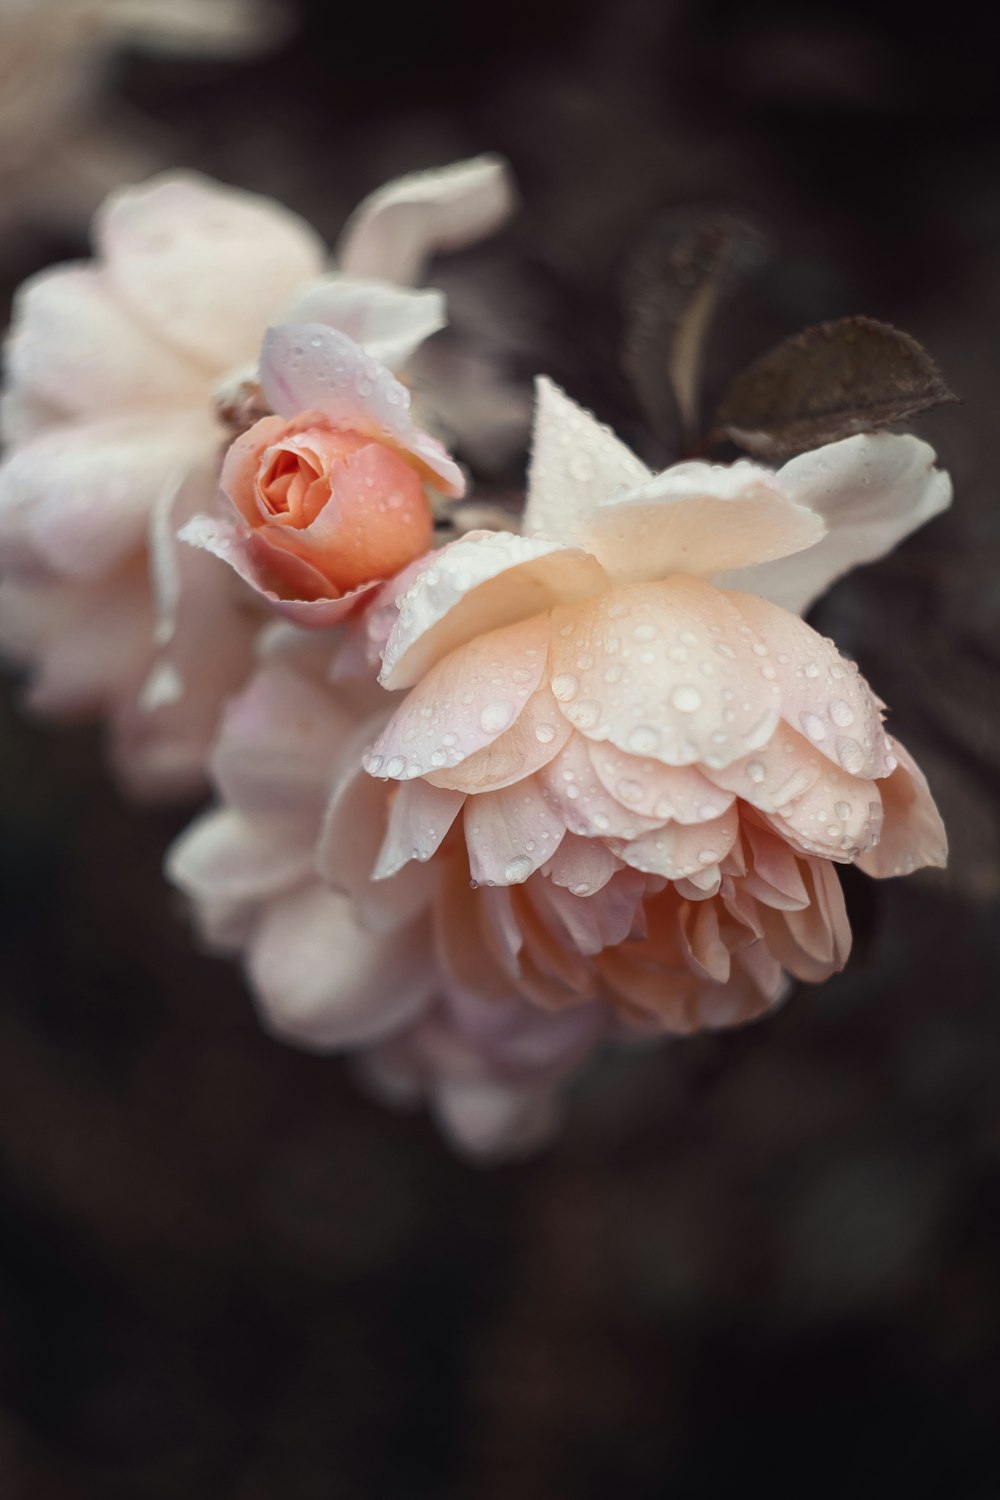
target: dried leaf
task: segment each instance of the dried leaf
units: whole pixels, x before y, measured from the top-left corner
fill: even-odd
[[[786,340],[753,362],[732,386],[720,405],[712,436],[714,441],[728,439],[760,458],[785,458],[826,443],[902,420],[931,407],[959,399],[949,390],[931,357],[913,337],[868,317],[857,316],[813,326]]]
[[[699,380],[707,331],[720,298],[765,261],[765,240],[758,228],[726,210],[687,207],[663,214],[634,252],[627,271],[625,284],[626,326],[622,362],[646,418],[659,437],[677,447],[681,431],[689,440],[697,433]]]

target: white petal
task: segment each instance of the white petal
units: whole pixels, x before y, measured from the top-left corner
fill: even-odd
[[[205,379],[197,367],[159,340],[116,299],[101,269],[91,265],[66,265],[31,277],[17,292],[5,354],[7,384],[49,404],[54,409],[68,416],[103,416],[126,407],[156,407],[196,403],[207,398]]]
[[[309,879],[313,872],[314,827],[300,819],[256,817],[250,819],[229,807],[207,813],[190,825],[170,847],[164,868],[167,878],[195,902],[253,903],[272,897]]]
[[[250,946],[248,970],[268,1029],[281,1038],[303,1046],[320,1049],[371,1044],[412,1020],[431,999],[437,980],[423,925],[395,935],[391,942],[356,925],[350,900],[316,883],[281,898],[268,906]]]
[[[729,466],[692,462],[678,465],[617,496],[607,499],[581,521],[578,533],[581,543],[594,553],[612,578],[629,582],[660,579],[674,572],[710,578],[721,571],[786,556],[813,546],[826,532],[822,519],[812,511],[786,497],[769,470],[742,461]]]
[[[137,318],[176,350],[200,360],[212,372],[255,361],[264,329],[277,318],[299,286],[322,273],[324,247],[306,222],[271,200],[222,186],[195,173],[170,173],[111,195],[96,215],[95,236],[115,292]]]
[[[319,410],[336,428],[371,435],[415,459],[428,481],[443,493],[455,498],[464,494],[465,478],[441,444],[412,423],[409,390],[347,335],[320,323],[287,323],[269,328],[263,342],[260,369],[261,390],[273,411],[290,419],[306,411]]]
[[[633,488],[651,479],[651,472],[612,431],[579,406],[546,376],[536,380],[536,398],[528,488],[523,528],[526,534],[540,533],[564,542],[576,542],[583,517],[616,490]]]
[[[508,532],[474,532],[446,547],[414,581],[400,601],[399,616],[386,644],[380,681],[388,688],[410,687],[444,656],[479,635],[541,613],[557,603],[588,597],[598,591],[606,579],[597,562],[584,552],[541,539],[530,539]]]
[[[760,595],[790,610],[803,613],[837,579],[857,565],[882,557],[914,530],[950,506],[952,491],[949,475],[933,467],[935,454],[929,446],[911,435],[878,434],[853,436],[788,461],[776,476],[786,495],[822,516],[828,531],[823,539],[805,552],[734,574],[725,581],[725,586]]]
[[[334,273],[303,289],[285,312],[282,322],[326,324],[344,333],[362,347],[367,354],[390,369],[402,368],[424,341],[445,326],[447,320],[444,294],[436,289],[416,290],[377,280]]]
[[[344,272],[406,284],[419,280],[431,255],[459,249],[494,232],[512,212],[515,191],[505,162],[497,156],[485,155],[439,169],[410,174],[391,181],[365,198],[348,221],[337,247],[337,263]]]

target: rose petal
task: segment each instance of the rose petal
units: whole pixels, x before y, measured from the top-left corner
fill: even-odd
[[[371,357],[391,370],[402,368],[423,342],[447,324],[444,293],[434,289],[416,290],[373,279],[334,274],[324,278],[301,291],[285,311],[282,321],[292,324],[316,323],[329,325],[347,335]]]
[[[768,740],[778,722],[780,701],[776,685],[761,675],[761,660],[753,649],[757,642],[726,596],[701,580],[675,575],[662,583],[633,585],[610,590],[589,602],[554,609],[550,653],[551,687],[565,717],[591,741],[608,741],[625,751],[669,765],[725,766]]]
[[[695,462],[678,464],[625,493],[606,499],[580,521],[577,534],[582,544],[592,551],[613,579],[636,582],[663,578],[674,572],[709,578],[721,571],[798,553],[818,542],[826,530],[820,516],[787,498],[769,471],[744,460],[727,466]]]
[[[661,875],[673,882],[720,864],[733,845],[739,830],[739,817],[734,805],[715,820],[696,825],[669,824],[645,834],[615,850],[630,867],[650,874]]]
[[[262,328],[275,320],[303,282],[316,278],[323,271],[324,247],[306,222],[271,200],[218,185],[195,173],[170,173],[110,195],[95,217],[95,237],[114,293],[142,323],[169,346],[204,363],[209,371],[220,371],[256,360]]]
[[[290,419],[305,411],[319,410],[335,428],[370,435],[413,458],[425,478],[444,495],[460,497],[466,485],[461,471],[438,441],[415,427],[410,414],[410,393],[389,371],[369,356],[347,335],[320,323],[287,323],[267,329],[261,353],[260,378],[262,391],[272,410]]]
[[[258,903],[309,880],[313,872],[314,830],[304,818],[248,817],[231,808],[221,808],[196,819],[170,847],[164,869],[169,880],[195,902]]]
[[[532,775],[557,755],[572,733],[571,727],[561,716],[549,690],[544,686],[531,696],[523,710],[510,728],[490,743],[447,769],[430,773],[428,779],[436,786],[449,788],[469,794],[498,789]]]
[[[570,831],[583,837],[632,839],[645,830],[656,828],[661,820],[645,817],[610,794],[598,778],[585,739],[575,733],[559,754],[540,771],[537,778],[551,807],[557,811],[561,820]]]
[[[858,565],[885,555],[911,532],[950,506],[952,491],[949,475],[933,468],[935,454],[927,444],[910,435],[879,433],[854,436],[793,458],[778,471],[777,481],[788,496],[820,515],[827,526],[825,537],[810,549],[789,558],[761,564],[721,581],[725,587],[760,595],[789,610],[802,613],[839,577]]]
[[[884,811],[881,841],[856,862],[867,875],[879,878],[908,874],[926,866],[945,868],[948,856],[947,834],[923,774],[903,745],[893,739],[892,750],[899,763],[887,778],[878,784]]]
[[[198,368],[157,339],[116,300],[101,269],[92,265],[67,265],[37,274],[24,283],[15,296],[11,329],[4,349],[7,384],[44,402],[64,416],[98,418],[127,406],[152,407],[194,405],[207,399],[205,376]]]
[[[581,551],[543,540],[525,538],[509,532],[474,532],[447,546],[415,580],[400,601],[399,616],[385,647],[380,681],[388,688],[410,687],[443,657],[481,634],[542,613],[555,603],[587,597],[597,591],[606,577],[594,559]]]
[[[426,862],[432,857],[443,841],[465,801],[464,794],[435,787],[422,779],[403,784],[396,791],[391,804],[387,829],[372,874],[374,881],[383,880],[395,874],[410,861]]]
[[[561,818],[553,811],[535,780],[531,779],[516,785],[468,799],[464,811],[464,827],[472,878],[483,885],[520,885],[552,856],[565,830]]]
[[[781,717],[808,738],[824,756],[854,776],[873,778],[887,776],[894,765],[888,739],[882,728],[879,702],[854,665],[841,657],[835,646],[795,615],[753,595],[731,593],[726,595],[766,649],[766,664],[780,690]]]
[[[588,514],[617,489],[631,489],[652,478],[650,470],[604,425],[570,399],[558,386],[544,376],[536,380],[536,399],[528,489],[523,528],[526,535],[537,533],[567,543],[577,542],[579,529]]]
[[[658,762],[622,752],[609,743],[588,745],[590,760],[601,783],[625,809],[652,819],[688,823],[700,823],[716,817],[732,803],[733,793],[720,793],[720,788],[695,766],[664,766]]]
[[[371,775],[400,779],[425,775],[456,765],[502,736],[522,712],[545,672],[548,631],[546,616],[537,615],[519,624],[481,635],[440,661],[406,698],[364,762]]]
[[[280,1038],[318,1049],[367,1045],[410,1022],[429,1001],[437,982],[424,924],[394,934],[392,943],[357,926],[350,900],[316,883],[270,903],[250,945],[248,971],[267,1029]]]
[[[419,280],[431,255],[461,248],[494,232],[512,212],[515,191],[505,162],[497,156],[483,155],[442,168],[409,174],[389,182],[364,199],[347,222],[338,244],[336,258],[340,269],[348,274],[382,278],[401,285]]]

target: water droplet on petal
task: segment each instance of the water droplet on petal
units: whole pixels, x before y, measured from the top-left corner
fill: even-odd
[[[836,725],[843,728],[849,727],[854,721],[854,713],[847,701],[837,698],[832,698],[829,707],[830,716]]]
[[[522,883],[532,873],[533,861],[526,855],[518,855],[511,859],[507,864],[504,871],[504,879],[507,884],[515,884]]]
[[[536,726],[535,731],[536,737],[540,743],[545,744],[551,743],[555,737],[556,731],[555,727],[547,723],[541,723]]]
[[[842,766],[849,774],[859,774],[865,762],[864,752],[858,741],[848,736],[838,736],[835,743],[836,752]]]
[[[821,718],[814,713],[805,712],[800,715],[799,721],[803,730],[810,740],[817,743],[826,738],[827,732],[826,726]]]
[[[628,739],[629,748],[639,754],[651,754],[658,749],[660,742],[660,733],[654,727],[646,725],[638,725],[630,733]]]
[[[568,673],[558,675],[552,680],[551,689],[556,699],[561,702],[571,701],[579,691],[579,682],[576,676]]]
[[[701,694],[697,688],[688,684],[681,684],[674,688],[671,694],[671,702],[678,711],[688,713],[695,712],[701,705],[702,699]]]

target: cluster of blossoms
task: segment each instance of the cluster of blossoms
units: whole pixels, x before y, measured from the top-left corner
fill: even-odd
[[[836,865],[853,863],[876,878],[945,862],[945,833],[919,768],[883,727],[883,706],[853,665],[801,615],[849,567],[880,555],[950,502],[950,484],[920,440],[882,433],[836,441],[782,465],[681,463],[656,474],[549,381],[539,380],[527,498],[518,529],[433,532],[433,513],[459,505],[467,478],[434,434],[424,430],[399,371],[444,320],[440,295],[408,288],[431,256],[496,228],[511,203],[503,165],[487,158],[383,188],[350,221],[332,274],[303,224],[274,207],[185,178],[119,196],[99,218],[97,264],[49,273],[23,293],[9,346],[8,458],[0,472],[0,638],[34,670],[34,701],[49,710],[96,709],[111,719],[117,764],[130,787],[153,793],[195,787],[207,773],[218,800],[172,847],[167,865],[214,949],[241,954],[265,1025],[296,1044],[355,1052],[370,1085],[391,1102],[427,1101],[451,1139],[472,1155],[523,1151],[552,1131],[564,1083],[603,1043],[745,1023],[778,1004],[792,979],[820,982],[845,964],[851,941]]]

